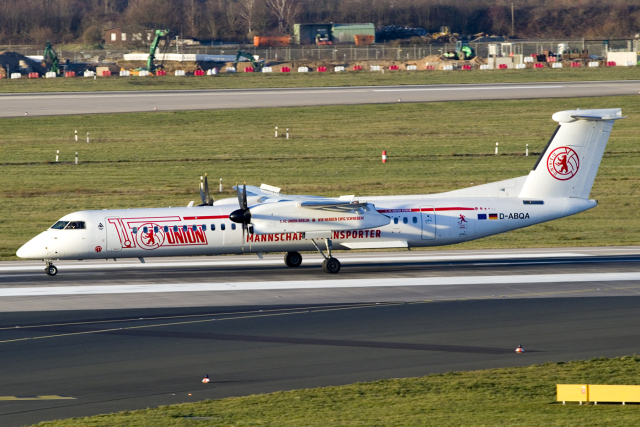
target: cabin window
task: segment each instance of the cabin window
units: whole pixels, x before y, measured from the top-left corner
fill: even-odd
[[[173,227],[173,232],[176,233],[178,232],[178,227],[179,226],[175,225]]]
[[[215,224],[211,224],[211,231],[215,231],[216,227],[215,228]]]
[[[169,228],[168,226],[164,226],[163,229],[165,233],[168,233],[169,229]]]
[[[70,221],[65,228],[66,229],[85,229],[85,222],[81,221]]]
[[[197,225],[193,225],[192,227],[192,231],[195,232],[196,232],[198,228]]]
[[[232,230],[236,230],[236,225],[234,222],[232,225],[231,223],[231,228]]]
[[[207,228],[206,224],[203,224],[201,225],[202,231],[206,231],[207,229]]]
[[[408,224],[408,219],[407,217],[403,217],[403,222],[404,224]]]
[[[144,234],[148,234],[148,227],[146,226],[143,227],[143,232]]]
[[[182,231],[186,233],[188,230],[188,229],[186,225],[183,225],[182,229],[184,230]]]
[[[225,224],[224,223],[220,225],[220,229],[224,231],[225,229]]]
[[[398,221],[398,217],[394,217],[394,224],[398,224],[399,220]]]
[[[417,217],[414,216],[413,219],[413,223],[416,224],[418,223]]]
[[[159,227],[157,226],[155,226],[153,227],[154,233],[158,233],[159,231]]]
[[[138,227],[134,227],[132,228],[133,234],[137,234],[138,230]]]
[[[67,225],[70,222],[66,221],[58,221],[53,225],[52,224],[51,229],[64,229]]]

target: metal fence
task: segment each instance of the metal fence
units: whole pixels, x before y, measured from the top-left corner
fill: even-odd
[[[420,60],[429,55],[436,55],[455,50],[455,44],[443,44],[414,45],[406,46],[394,46],[390,44],[377,44],[366,46],[345,45],[321,46],[257,47],[250,45],[196,46],[179,47],[179,53],[190,54],[203,54],[226,55],[235,54],[238,48],[271,62],[319,61],[338,62],[348,62],[369,60],[384,60],[403,61]],[[567,44],[570,50],[588,50],[590,55],[605,57],[607,50],[633,51],[639,49],[638,42],[631,40],[612,41],[605,45],[602,41],[574,40],[548,40],[543,41],[524,41],[511,43],[513,53],[528,56],[546,51],[557,52],[559,43]],[[85,62],[106,61],[122,59],[124,54],[135,52],[147,52],[146,48],[133,49],[107,48],[99,50],[58,51],[60,56],[73,62]],[[43,49],[29,46],[3,46],[4,50],[12,50],[25,55],[43,55]],[[487,57],[489,43],[469,43],[479,57]],[[171,47],[168,52],[176,52],[175,47]],[[502,45],[498,43],[498,50]]]

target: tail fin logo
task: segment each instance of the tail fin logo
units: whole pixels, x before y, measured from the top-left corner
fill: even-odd
[[[579,165],[579,156],[574,150],[568,147],[559,147],[551,152],[547,160],[547,167],[550,174],[555,178],[562,181],[570,179],[578,173]]]

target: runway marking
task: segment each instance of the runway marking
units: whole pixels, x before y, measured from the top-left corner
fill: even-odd
[[[346,257],[340,261],[345,265],[355,263],[379,263],[402,262],[429,262],[465,260],[485,260],[541,258],[576,257],[589,257],[593,255],[577,253],[551,253],[536,252],[532,253],[521,253],[517,254],[511,253],[480,255],[417,255],[390,257],[373,256],[369,257]],[[218,259],[203,261],[174,261],[138,263],[134,262],[128,263],[106,263],[70,264],[58,265],[59,269],[66,270],[110,269],[149,268],[189,267],[236,266],[251,266],[284,265],[282,259],[276,259],[228,261]],[[44,267],[40,265],[14,265],[10,266],[0,266],[0,271],[43,271]],[[303,265],[318,265],[323,262],[324,258],[304,258]]]
[[[418,88],[412,89],[408,88],[396,89],[373,89],[372,92],[391,92],[436,91],[462,91],[485,90],[501,90],[524,89],[554,89],[563,88],[566,86],[558,85],[553,86],[549,85],[531,85],[529,86],[516,86],[506,87],[502,86],[488,87],[459,87],[437,88]]]
[[[41,396],[0,396],[0,401],[22,401],[55,400],[77,400],[73,397],[60,396],[56,395],[43,395]]]
[[[597,282],[640,281],[640,272],[626,272],[620,273],[545,274],[531,275],[469,276],[439,277],[395,278],[371,279],[341,279],[249,282],[193,283],[155,284],[77,286],[44,286],[13,288],[0,288],[0,297],[27,297],[79,295],[126,294],[155,293],[207,292],[242,291],[330,289],[380,287],[448,286],[461,286],[478,285],[556,283]]]

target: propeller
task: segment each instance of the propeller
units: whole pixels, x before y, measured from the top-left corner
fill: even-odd
[[[239,185],[236,185],[237,195],[240,209],[233,211],[229,216],[230,220],[236,223],[242,224],[242,245],[244,245],[245,238],[245,234],[248,230],[248,226],[251,222],[251,212],[248,208],[247,200],[246,183],[245,181],[242,191]]]
[[[207,174],[205,173],[204,177],[201,177],[200,184],[200,195],[202,202],[201,206],[213,206],[214,202],[213,198],[210,196],[208,184]]]

